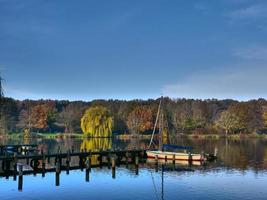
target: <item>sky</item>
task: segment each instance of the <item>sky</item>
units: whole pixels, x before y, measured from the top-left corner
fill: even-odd
[[[205,99],[209,98],[247,100],[267,97],[267,0],[261,0],[88,0],[0,0],[0,71],[4,79],[5,96],[21,99],[56,99],[79,100],[106,99],[141,99],[156,98],[162,95],[174,98],[184,98]]]

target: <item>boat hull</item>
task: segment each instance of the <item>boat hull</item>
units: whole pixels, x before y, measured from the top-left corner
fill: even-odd
[[[155,160],[156,156],[158,159],[172,160],[187,161],[204,161],[205,159],[201,154],[197,154],[183,153],[172,152],[164,151],[146,151],[148,159],[149,158],[154,158]]]

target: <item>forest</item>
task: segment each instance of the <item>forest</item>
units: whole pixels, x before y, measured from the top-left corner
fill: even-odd
[[[113,125],[111,130],[113,134],[149,134],[152,132],[160,99],[138,100],[125,101],[123,100],[96,100],[88,102],[78,101],[36,100],[25,100],[21,101],[6,97],[2,97],[0,106],[0,134],[22,133],[28,128],[34,133],[83,133],[81,126],[81,121],[87,109],[99,106],[104,107],[110,115],[107,119],[112,120]],[[171,134],[224,134],[261,134],[266,133],[267,125],[267,101],[264,99],[253,100],[245,102],[240,102],[233,100],[218,100],[214,99],[204,100],[182,99],[171,99],[165,96],[163,100],[165,125]]]

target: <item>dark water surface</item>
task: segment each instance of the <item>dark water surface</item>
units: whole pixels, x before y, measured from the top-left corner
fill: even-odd
[[[11,177],[8,179],[4,178],[0,178],[0,200],[23,199],[37,200],[48,199],[50,200],[59,199],[73,200],[78,199],[157,199],[224,199],[267,199],[267,141],[259,139],[233,140],[221,139],[217,140],[207,139],[185,139],[177,138],[171,142],[178,145],[188,145],[193,146],[196,152],[204,151],[209,153],[218,152],[218,160],[205,166],[200,166],[196,165],[190,166],[185,163],[176,164],[175,171],[170,165],[160,165],[159,171],[155,171],[153,163],[148,162],[140,166],[139,173],[137,176],[134,167],[129,166],[129,170],[122,166],[116,168],[116,179],[112,178],[111,170],[104,167],[101,169],[92,169],[89,182],[85,182],[85,172],[80,170],[71,171],[68,176],[65,171],[60,174],[60,185],[55,187],[55,173],[47,173],[43,179],[40,174],[36,176],[30,175],[24,176],[22,191],[18,191],[18,183]],[[77,152],[83,148],[95,150],[145,148],[148,144],[148,140],[139,140],[135,139],[127,140],[89,139],[91,140],[71,139],[62,139],[52,140],[12,141],[4,141],[5,144],[33,143],[37,144],[46,151],[56,152],[59,145],[63,153],[73,146]]]

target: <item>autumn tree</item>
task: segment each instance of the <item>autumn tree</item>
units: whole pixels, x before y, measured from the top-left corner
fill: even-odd
[[[147,107],[143,106],[138,106],[140,107],[136,107],[129,115],[127,120],[127,124],[129,131],[135,134],[142,133],[153,129],[153,118],[151,109]]]
[[[91,107],[85,111],[85,113],[81,119],[81,128],[85,136],[90,137],[109,137],[112,135],[113,119],[109,110],[102,106],[93,106],[95,107]]]
[[[239,125],[240,131],[243,131],[248,133],[252,133],[262,128],[263,126],[263,115],[261,106],[255,101],[248,101],[250,102],[245,102],[237,103],[229,107],[229,111],[234,114],[239,118]]]
[[[229,112],[231,111],[225,110],[227,111],[222,112],[218,120],[215,122],[217,126],[225,130],[225,134],[228,135],[228,134],[233,132],[239,129],[240,129],[240,120],[237,115],[234,115],[236,114]]]
[[[82,116],[85,109],[85,105],[83,103],[75,102],[76,103],[71,103],[64,107],[60,113],[58,115],[57,122],[58,124],[62,124],[64,127],[64,131],[65,133],[69,133],[80,132],[80,120]]]

